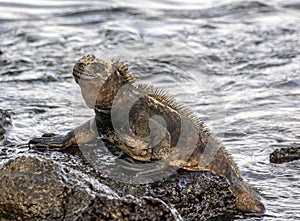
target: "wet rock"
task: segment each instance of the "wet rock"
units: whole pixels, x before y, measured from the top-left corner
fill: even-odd
[[[156,198],[148,197],[143,197],[139,199],[129,196],[121,199],[107,199],[100,196],[96,196],[96,197],[88,207],[83,212],[76,220],[83,220],[139,220],[181,220],[180,216],[174,212],[172,213],[168,206],[162,201]]]
[[[9,112],[5,110],[1,109],[0,110],[0,121],[1,125],[6,126],[11,125],[11,116]]]
[[[185,220],[206,220],[210,218],[223,217],[235,213],[236,209],[235,202],[236,198],[229,189],[229,183],[226,178],[220,175],[214,175],[209,172],[193,172],[180,170],[177,174],[162,182],[151,184],[149,189],[152,196],[158,197],[166,202],[170,202],[177,210]]]
[[[3,127],[4,126],[0,125],[0,139],[1,141],[4,137],[4,135],[6,131]]]
[[[42,161],[36,158],[32,158],[20,157],[5,164],[1,170],[0,177],[1,181],[0,186],[1,190],[0,195],[0,217],[11,220],[32,220],[49,219],[60,220],[64,218],[65,214],[64,206],[67,204],[69,196],[80,190],[73,190],[71,186],[64,183],[64,178],[58,166],[51,161]],[[83,190],[81,190],[83,195],[89,195]]]
[[[8,111],[6,111],[2,109],[0,109],[0,140],[3,140],[4,139],[4,135],[6,131],[5,128],[6,127],[10,125],[11,125],[11,116]]]
[[[235,203],[236,198],[229,189],[229,183],[226,178],[221,175],[215,175],[209,172],[194,172],[182,170],[178,170],[177,173],[162,181],[152,183],[143,185],[132,185],[120,183],[110,180],[107,184],[120,195],[127,194],[131,194],[137,196],[149,196],[161,199],[169,205],[173,205],[184,220],[208,220],[214,218],[219,218],[232,217],[237,211]]]
[[[290,162],[295,160],[299,160],[300,158],[300,145],[296,146],[297,145],[285,148],[277,149],[274,151],[269,155],[269,159],[271,163],[278,163]]]
[[[128,196],[121,198],[109,188],[91,176],[63,165],[59,165],[51,160],[47,160],[35,157],[17,157],[16,159],[12,159],[3,165],[0,171],[0,220],[73,220],[81,218],[85,220],[95,220],[95,216],[100,219],[139,220],[150,218],[154,220],[176,220],[176,215],[165,203],[158,199],[150,198],[145,198],[138,199],[133,196]]]
[[[101,171],[96,171],[92,172],[92,175],[115,191],[118,195],[123,196],[130,194],[139,197],[148,196],[160,199],[169,205],[175,208],[184,220],[207,220],[220,217],[221,220],[228,216],[229,217],[237,213],[236,204],[236,198],[230,189],[230,184],[225,176],[219,175],[215,175],[210,172],[190,171],[179,169],[172,175],[163,179],[163,180],[147,184],[131,184],[107,178],[104,180],[101,176]],[[120,151],[113,146],[108,146],[115,156],[121,156]],[[130,158],[130,162],[139,163],[131,159]],[[85,153],[85,154],[90,160],[92,158]],[[86,148],[93,149],[92,145]],[[122,157],[126,160],[126,155]],[[120,177],[122,174],[120,171],[119,173]]]

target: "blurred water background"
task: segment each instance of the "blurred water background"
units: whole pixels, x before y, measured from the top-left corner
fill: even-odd
[[[7,140],[14,143],[26,143],[30,138],[38,136],[45,132],[63,134],[93,115],[93,111],[87,109],[83,103],[79,89],[72,77],[72,69],[77,59],[86,54],[94,54],[98,56],[121,59],[128,63],[139,82],[148,83],[165,90],[174,95],[179,103],[189,107],[206,122],[208,126],[222,141],[234,158],[246,180],[261,190],[267,210],[264,218],[236,218],[236,220],[300,220],[300,161],[276,165],[269,163],[268,156],[274,149],[289,146],[300,141],[300,2],[291,0],[258,1],[218,0],[207,1],[151,0],[138,1],[130,0],[81,1],[75,0],[33,0],[29,1],[11,0],[0,0],[0,108],[8,110],[12,113],[13,126],[9,128]]]

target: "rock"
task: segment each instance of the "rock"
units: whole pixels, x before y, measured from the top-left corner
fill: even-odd
[[[299,160],[300,158],[300,145],[298,146],[293,146],[285,148],[277,149],[270,154],[269,159],[271,163],[278,163],[290,162],[295,160]]]
[[[183,169],[179,169],[173,174],[163,180],[147,184],[130,184],[108,178],[104,179],[103,178],[100,171],[89,172],[92,176],[97,178],[100,182],[108,186],[115,191],[118,195],[123,196],[130,194],[139,197],[148,196],[161,199],[170,206],[173,206],[178,212],[184,220],[206,220],[213,218],[231,216],[237,212],[236,203],[236,198],[230,189],[230,183],[223,175],[215,175],[210,172],[192,171],[188,171]],[[112,150],[115,146],[107,144],[110,151],[112,151],[115,156],[121,156],[117,149]],[[91,158],[97,154],[92,151],[92,156],[85,154],[89,160]],[[97,145],[93,147],[92,146],[82,147],[81,148],[85,148],[96,149]],[[122,172],[118,173],[122,176]],[[89,166],[90,169],[93,166]]]
[[[172,214],[170,208],[162,201],[156,198],[148,197],[143,197],[139,200],[129,195],[124,198],[120,199],[107,199],[100,196],[96,196],[96,197],[92,202],[83,212],[76,220],[95,220],[96,218],[100,220],[151,220],[155,221],[164,220],[181,220],[180,216],[175,213]]]
[[[220,175],[214,175],[210,172],[194,172],[179,170],[177,174],[172,176],[165,181],[151,184],[149,190],[152,196],[158,197],[166,202],[170,202],[177,210],[182,217],[186,220],[206,220],[210,218],[223,217],[227,214],[228,215],[233,214],[236,210],[236,204],[235,197],[229,189],[230,184],[224,176]]]
[[[172,209],[159,199],[149,198],[144,197],[139,199],[133,196],[128,196],[121,198],[113,191],[108,187],[100,183],[94,178],[72,168],[57,164],[51,160],[40,159],[35,157],[18,157],[4,164],[0,172],[0,219],[11,220],[74,220],[80,217],[85,220],[94,220],[95,217],[102,219],[139,220],[150,218],[154,220],[174,220],[181,217],[176,215]]]
[[[227,216],[231,216],[236,213],[235,197],[229,189],[230,184],[224,176],[220,175],[214,175],[210,172],[194,172],[182,170],[178,170],[177,174],[175,174],[162,181],[141,185],[134,185],[119,183],[113,180],[108,180],[110,182],[102,181],[116,191],[119,195],[130,194],[141,197],[142,196],[149,196],[160,199],[167,203],[175,208],[184,220],[207,220],[213,218],[223,218]]]
[[[0,195],[0,217],[12,220],[34,220],[47,219],[60,220],[64,218],[65,214],[65,206],[68,202],[70,195],[77,193],[81,191],[81,195],[88,195],[88,193],[83,190],[72,188],[72,186],[65,183],[63,174],[58,165],[49,160],[47,161],[42,161],[36,158],[21,157],[10,161],[2,167],[0,177],[1,181],[0,186],[1,190]],[[81,198],[86,198],[81,196],[78,200]]]
[[[0,125],[0,139],[1,141],[4,137],[4,135],[6,131],[3,127],[4,126]]]
[[[0,109],[0,140],[3,140],[4,139],[4,135],[6,131],[5,128],[6,127],[10,125],[11,125],[11,115],[6,111],[2,109]]]

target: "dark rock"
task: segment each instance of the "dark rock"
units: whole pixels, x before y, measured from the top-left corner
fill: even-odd
[[[166,202],[170,202],[177,210],[182,217],[186,220],[206,220],[210,218],[215,218],[219,216],[223,216],[233,214],[236,210],[235,197],[229,189],[230,185],[226,178],[221,175],[214,175],[209,172],[193,172],[180,170],[177,174],[162,182],[155,183],[150,185],[150,189],[151,195],[159,198]]]
[[[47,219],[60,220],[64,218],[65,214],[64,208],[68,201],[69,196],[80,190],[75,190],[69,185],[65,184],[62,172],[58,166],[51,161],[42,161],[36,158],[32,158],[20,157],[5,164],[1,170],[0,177],[1,181],[0,186],[1,190],[0,195],[0,217],[11,220],[36,220]],[[81,190],[83,195],[85,190]],[[82,203],[84,206],[84,201]]]
[[[93,177],[71,168],[56,164],[51,160],[40,159],[33,157],[18,157],[7,162],[3,166],[0,172],[0,219],[11,220],[74,220],[80,217],[85,220],[105,219],[134,220],[150,219],[157,220],[176,220],[176,215],[171,208],[159,199],[149,198],[145,197],[138,199],[133,196],[128,196],[121,198],[108,187],[100,183]]]
[[[111,179],[101,177],[101,171],[92,173],[92,176],[97,177],[100,181],[114,190],[115,190],[118,195],[123,196],[130,194],[138,197],[149,196],[161,199],[170,206],[173,206],[185,220],[206,220],[219,217],[231,216],[237,212],[236,205],[236,198],[230,189],[230,185],[227,179],[221,175],[215,175],[210,172],[188,171],[181,169],[176,171],[173,175],[167,177],[163,180],[147,184],[130,184]],[[86,152],[84,153],[90,160],[92,156],[88,156]],[[109,146],[110,150],[114,146]],[[132,162],[137,163],[137,162],[131,159]],[[90,145],[88,148],[93,149]],[[120,171],[119,175],[123,175]],[[120,154],[114,153],[119,156]],[[93,156],[97,156],[94,153]]]
[[[12,125],[11,124],[11,116],[9,112],[5,110],[1,109],[0,110],[0,124],[4,126]]]
[[[229,183],[227,179],[221,175],[214,175],[209,172],[194,172],[182,170],[178,170],[177,174],[172,175],[163,181],[155,182],[150,184],[138,185],[132,185],[116,182],[118,181],[110,180],[109,182],[103,181],[105,183],[113,189],[120,195],[126,194],[130,194],[141,197],[142,196],[149,196],[161,199],[169,205],[173,205],[184,220],[207,220],[214,218],[231,216],[236,213],[235,197],[229,189]]]
[[[300,158],[300,146],[292,146],[285,148],[277,149],[270,154],[269,159],[271,163],[278,163],[290,162],[295,160],[299,160]]]
[[[2,135],[4,135],[6,131],[0,123],[0,140],[1,140],[5,137]]]
[[[4,135],[6,131],[5,128],[6,127],[10,125],[11,125],[11,116],[7,111],[0,109],[0,140],[3,140],[4,139]]]
[[[162,220],[181,220],[180,216],[171,213],[169,207],[162,201],[156,198],[148,197],[143,197],[138,200],[132,196],[128,196],[121,199],[108,199],[100,196],[96,196],[95,200],[89,205],[77,219],[78,220],[122,220],[151,220],[155,221]]]

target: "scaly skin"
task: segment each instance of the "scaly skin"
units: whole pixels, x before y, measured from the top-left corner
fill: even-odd
[[[100,134],[117,146],[128,155],[136,160],[148,162],[160,160],[167,160],[167,164],[192,171],[210,171],[216,174],[222,174],[227,177],[231,185],[231,189],[237,198],[236,203],[237,208],[243,211],[262,214],[265,210],[264,206],[260,201],[260,196],[242,178],[234,162],[223,146],[210,134],[201,120],[191,114],[189,110],[175,104],[172,97],[160,90],[156,90],[146,85],[134,85],[134,77],[126,65],[118,61],[99,59],[93,56],[89,55],[80,59],[74,67],[73,74],[76,82],[80,85],[83,96],[87,105],[95,110],[95,118],[64,136],[35,138],[28,143],[36,148],[55,149],[67,148],[73,144],[84,143],[96,138]]]

